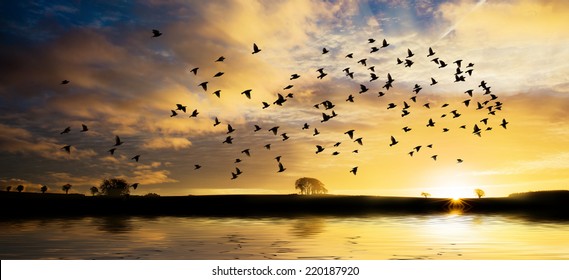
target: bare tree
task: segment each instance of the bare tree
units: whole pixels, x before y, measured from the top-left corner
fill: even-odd
[[[305,177],[301,178],[299,178],[295,183],[295,189],[299,189],[301,194],[325,194],[329,191],[325,188],[323,183],[317,179],[313,178]]]
[[[24,189],[24,186],[22,185],[18,185],[16,189],[20,194]]]
[[[41,192],[44,193],[48,190],[48,187],[45,185],[43,185],[40,189]]]
[[[68,191],[71,189],[72,185],[70,184],[66,184],[62,186],[62,190],[65,191],[66,194],[68,194]]]
[[[474,191],[475,193],[478,197],[479,198],[483,197],[484,195],[485,197],[485,192],[481,189],[475,189]]]
[[[427,192],[423,192],[422,191],[421,196],[425,196],[423,197],[427,198],[431,196],[431,194]]]
[[[90,189],[91,192],[94,197],[98,192],[99,194],[99,189],[95,186],[92,186]]]

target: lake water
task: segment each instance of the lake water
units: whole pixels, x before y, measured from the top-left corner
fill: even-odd
[[[0,259],[225,259],[341,259],[345,260],[356,259],[450,259],[454,260],[515,259],[569,259],[569,222],[534,220],[509,215],[440,214],[436,215],[380,215],[356,217],[325,217],[321,216],[285,218],[279,217],[267,218],[157,217],[101,217],[29,219],[0,221]]]

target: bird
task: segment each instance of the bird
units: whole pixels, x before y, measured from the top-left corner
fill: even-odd
[[[435,126],[435,122],[431,119],[433,118],[430,118],[427,125],[425,126],[429,127],[433,127]]]
[[[289,139],[291,137],[287,136],[287,134],[286,133],[282,133],[281,135],[283,139],[281,140],[284,141],[285,141]]]
[[[356,142],[360,145],[363,145],[363,141],[361,136],[360,138],[355,139],[354,142]]]
[[[283,90],[287,90],[293,87],[293,85],[289,85],[284,88],[283,89]]]
[[[227,131],[228,129],[227,134],[229,134],[235,131],[234,127],[233,129],[232,126],[229,124],[228,123],[227,129]]]
[[[383,39],[382,45],[381,48],[384,48],[390,45],[386,40],[387,39]]]
[[[278,163],[279,169],[277,172],[284,172],[286,169],[281,162]]]
[[[259,125],[254,125],[255,129],[254,128],[254,132],[256,132],[262,129],[261,128]]]
[[[429,47],[429,52],[427,56],[428,57],[435,55],[435,52],[431,49],[433,48]]]
[[[287,101],[286,100],[284,96],[283,96],[279,93],[277,93],[278,97],[277,100],[272,103],[280,106],[282,106],[283,103]]]
[[[194,170],[197,170],[201,168],[202,166],[198,164],[195,164],[194,166]]]
[[[352,102],[353,104],[354,100],[354,97],[351,93],[346,100],[346,102]]]
[[[245,96],[249,99],[251,99],[251,93],[252,89],[248,89],[244,91],[240,94],[245,94]]]
[[[107,151],[112,155],[114,155],[114,153],[116,149],[117,148],[112,148],[109,150]]]
[[[249,157],[251,156],[250,153],[250,149],[245,149],[240,152],[243,153]]]
[[[392,109],[396,107],[397,105],[394,103],[389,103],[387,109]]]
[[[185,114],[187,106],[183,106],[182,104],[176,104],[177,108],[176,110],[180,110],[184,112]]]
[[[197,85],[202,87],[204,91],[207,91],[207,86],[208,82],[206,81],[207,82],[203,82]]]
[[[296,79],[300,78],[300,75],[296,74],[292,74],[290,80]]]
[[[405,60],[405,67],[411,67],[414,63],[412,60],[406,59]]]
[[[120,136],[115,136],[115,145],[113,146],[118,146],[123,144],[124,142],[121,141],[119,137]]]
[[[487,125],[488,119],[489,118],[485,118],[481,120],[479,121],[483,123],[486,125]]]
[[[132,188],[136,190],[138,188],[139,184],[140,183],[133,183],[131,186]]]
[[[378,76],[374,73],[370,73],[370,82],[371,82],[378,79]]]
[[[353,167],[349,172],[354,174],[355,176],[357,173],[358,167],[356,166],[357,167]]]
[[[398,65],[403,63],[403,61],[399,58],[397,58],[397,63]]]
[[[337,151],[335,151],[331,154],[334,156],[339,155],[339,152]]]
[[[171,109],[172,115],[171,113],[170,117],[174,117],[178,115],[176,111],[172,110]]]
[[[354,134],[355,130],[351,129],[352,130],[349,130],[343,133],[349,136],[351,140],[352,139],[353,139]]]
[[[477,125],[476,123],[473,128],[473,134],[477,135],[477,136],[481,137],[481,130]]]
[[[473,89],[470,89],[464,92],[467,93],[471,98],[473,95]]]
[[[431,84],[430,85],[432,86],[438,83],[435,79],[431,77]]]
[[[506,127],[509,122],[506,121],[506,119],[503,119],[500,125],[501,126],[505,129],[507,129],[507,127]]]
[[[325,48],[322,49],[322,54],[325,54],[329,52],[330,51]]]
[[[276,126],[271,128],[267,131],[269,131],[273,132],[274,135],[277,135],[278,130],[279,126]]]
[[[189,117],[189,118],[196,117],[197,117],[199,113],[197,109],[195,109]]]
[[[360,89],[359,94],[363,93],[368,91],[368,89],[365,85],[361,84],[360,85]]]
[[[162,35],[162,33],[158,30],[154,29],[152,30],[153,36],[151,37],[158,37]]]
[[[280,163],[281,156],[279,155],[280,156],[276,156],[274,159],[278,162]]]
[[[366,63],[367,59],[362,59],[357,62],[363,65],[363,66],[367,66]]]
[[[466,107],[468,107],[470,103],[471,99],[466,99],[468,100],[465,100],[461,103],[465,104]]]
[[[340,147],[339,146],[341,143],[342,142],[337,142],[332,146],[336,147]]]
[[[72,128],[68,127],[66,128],[61,132],[59,133],[61,134],[65,134],[70,132],[72,130],[70,129]]]
[[[409,58],[414,56],[414,54],[409,48],[407,51],[408,54],[406,58]]]
[[[192,69],[189,71],[195,74],[193,75],[197,75],[197,73],[199,69],[199,67],[196,67]]]
[[[238,158],[233,162],[236,163],[240,163],[242,160]]]
[[[223,72],[218,72],[212,77],[219,77],[223,75],[225,73]]]
[[[397,144],[399,142],[393,137],[395,136],[391,136],[391,143],[389,145],[390,147]]]
[[[302,130],[309,129],[309,124],[308,123],[304,123],[303,127],[302,125]]]
[[[61,85],[65,85],[70,83],[70,81],[68,80],[62,80],[61,83]]]
[[[261,50],[254,42],[253,46],[253,50],[252,54],[255,54],[261,51]]]
[[[458,160],[457,158],[457,163],[460,163],[458,164],[463,163],[463,160],[459,158]]]
[[[404,132],[408,132],[412,130],[412,129],[407,126],[406,126],[402,128],[404,131]]]
[[[313,136],[315,136],[321,133],[315,128],[314,131]]]
[[[439,60],[439,66],[440,64],[439,68],[443,68],[447,66],[447,65],[443,60]]]
[[[225,57],[221,56],[214,62],[223,62],[225,59]]]
[[[232,172],[231,173],[232,175],[231,180],[239,178],[238,177],[238,175]]]
[[[439,155],[434,155],[430,157],[432,158],[432,159],[436,161],[437,160],[437,156]]]
[[[221,123],[217,117],[215,117],[214,124],[213,125],[214,127],[220,124],[221,124]]]
[[[270,143],[265,145],[264,144],[264,148],[268,150],[272,149],[271,148],[271,144]]]
[[[374,46],[371,48],[370,54],[371,53],[373,53],[379,51],[379,48],[378,48]]]
[[[368,41],[368,43],[374,43],[375,41],[375,39],[371,38],[369,38]]]
[[[269,107],[270,105],[266,102],[262,102],[263,105],[262,109],[265,109]]]
[[[240,169],[236,167],[236,175],[239,175],[243,173]]]
[[[461,64],[463,60],[461,59],[455,61],[452,63],[457,64],[458,68],[462,67],[461,66]]]
[[[415,146],[413,149],[417,152],[419,152],[422,147],[421,145],[417,145],[419,146]]]
[[[139,161],[140,155],[135,155],[135,156],[131,158],[131,160],[135,160],[137,163]]]
[[[233,138],[231,136],[227,136],[226,138],[222,143],[232,144]]]
[[[316,153],[317,154],[323,151],[324,151],[325,148],[319,145],[316,145],[317,150]]]
[[[454,110],[450,112],[453,114],[453,118],[457,118],[461,116],[461,114],[456,111],[458,110]]]
[[[353,53],[350,53],[346,55],[345,58],[353,58]]]
[[[422,105],[428,109],[430,109],[430,103],[424,103],[426,104]]]
[[[316,71],[320,73],[320,75],[316,77],[319,79],[323,79],[327,74],[328,73],[325,73],[323,68],[321,68]]]
[[[64,146],[60,149],[64,150],[69,154],[70,154],[71,146],[72,145],[66,145]]]
[[[368,67],[368,71],[369,70],[373,72],[375,72],[375,66],[370,66],[372,67]]]
[[[447,132],[450,130],[447,128],[443,128],[443,132]]]

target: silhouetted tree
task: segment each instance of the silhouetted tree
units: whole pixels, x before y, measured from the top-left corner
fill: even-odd
[[[427,198],[431,196],[431,194],[426,192],[422,192],[421,195],[421,196],[425,196],[423,197]]]
[[[317,179],[313,178],[305,177],[301,178],[299,178],[295,183],[295,189],[299,189],[301,194],[325,194],[329,191],[325,188],[323,183]]]
[[[48,187],[45,185],[43,185],[40,189],[41,192],[44,193],[48,190]]]
[[[99,194],[99,189],[95,186],[92,186],[90,189],[91,192],[94,197],[98,192]]]
[[[160,195],[156,193],[148,193],[143,196],[147,197],[160,197]]]
[[[6,189],[7,192],[10,192],[12,188],[12,186],[7,186]]]
[[[99,188],[101,194],[109,196],[124,196],[129,195],[130,191],[129,189],[130,187],[126,180],[117,178],[114,178],[110,179],[104,179]]]
[[[481,189],[475,189],[474,191],[475,193],[478,197],[479,198],[483,197],[484,195],[485,197],[485,192]]]
[[[16,189],[20,194],[24,189],[24,186],[22,185],[18,185]]]
[[[66,184],[62,186],[62,190],[65,191],[66,194],[68,194],[68,191],[71,189],[72,185],[70,184]]]

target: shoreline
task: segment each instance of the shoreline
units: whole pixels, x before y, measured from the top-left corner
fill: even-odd
[[[298,216],[315,215],[356,216],[374,214],[431,214],[458,213],[491,214],[507,213],[565,220],[569,220],[569,191],[552,191],[545,194],[524,195],[495,198],[475,198],[463,199],[457,202],[450,199],[410,197],[359,196],[337,195],[234,195],[170,196],[151,197],[137,196],[122,197],[88,196],[76,194],[51,194],[0,192],[0,219],[35,217],[101,216],[115,215],[172,216],[186,215],[191,216],[229,216],[244,217],[267,216]]]

